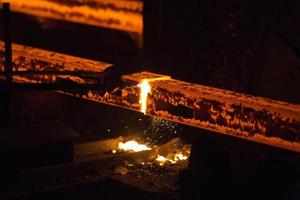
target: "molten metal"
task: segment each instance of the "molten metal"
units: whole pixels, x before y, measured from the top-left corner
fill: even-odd
[[[187,160],[189,157],[190,152],[188,151],[186,152],[182,151],[178,151],[175,153],[168,153],[168,155],[166,157],[157,153],[155,155],[154,161],[160,165],[160,166],[164,166],[166,164],[175,164],[181,161]],[[131,140],[124,143],[123,142],[119,142],[118,147],[119,150],[132,152],[136,152],[152,150],[152,148],[144,144],[141,144],[135,141],[136,140]],[[114,150],[113,153],[116,153],[116,150]]]
[[[141,89],[139,102],[141,106],[140,109],[141,112],[145,114],[146,114],[147,110],[147,101],[148,95],[151,91],[151,85],[148,83],[151,82],[163,80],[167,80],[172,78],[169,76],[161,76],[163,77],[159,77],[148,79],[143,79],[139,85],[138,83],[138,87],[142,88]]]
[[[159,155],[158,156],[156,159],[156,160],[159,164],[159,165],[163,166],[165,163],[169,162],[173,164],[177,163],[179,161],[187,160],[188,158],[188,156],[186,156],[181,153],[177,153],[171,158],[167,158],[163,156]]]
[[[145,114],[146,114],[147,106],[147,99],[148,95],[151,91],[151,87],[148,80],[147,79],[143,79],[145,80],[142,80],[141,84],[139,84],[139,86],[141,89],[140,95],[140,99],[139,102],[141,106],[140,111]]]
[[[123,142],[119,142],[118,147],[120,149],[126,151],[131,151],[136,152],[148,150],[151,150],[151,148],[145,145],[137,143],[136,141],[130,140],[132,141],[128,141],[124,143]]]

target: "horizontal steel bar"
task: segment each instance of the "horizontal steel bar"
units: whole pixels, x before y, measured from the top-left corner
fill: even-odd
[[[36,16],[49,18],[53,19],[73,22],[119,30],[124,31],[140,34],[142,34],[143,26],[143,16],[142,18],[143,3],[140,1],[115,1],[111,0],[87,1],[73,1],[63,0],[59,1],[51,0],[36,1],[20,0],[5,0],[11,3],[11,7],[12,11]]]
[[[101,91],[99,90],[103,89],[103,85],[99,84],[85,84],[65,83],[10,83],[12,84],[6,83],[0,83],[0,90],[4,91],[9,90],[23,90],[30,91],[49,90],[53,90],[70,91],[68,90],[75,91],[86,91],[92,90]]]
[[[220,133],[274,146],[300,152],[300,105],[239,93],[197,84],[190,83],[173,79],[157,81],[150,82],[152,87],[148,102],[147,114],[161,117],[169,120],[214,131]],[[123,76],[123,80],[129,85],[136,85],[145,79],[154,79],[162,75],[146,72],[142,72]],[[140,89],[135,88],[125,89],[122,99],[130,103],[123,103],[125,105],[138,105]],[[131,107],[136,110],[136,106]]]
[[[106,74],[107,73],[101,72],[92,72],[68,71],[39,71],[31,70],[28,70],[24,71],[14,71],[9,74],[14,75],[24,76],[33,75],[67,75],[83,77],[92,77],[90,78],[100,77]],[[6,75],[6,72],[0,72],[0,76],[2,75]]]
[[[14,71],[24,71],[28,70],[37,71],[78,71],[81,73],[88,73],[93,72],[97,73],[106,71],[112,64],[102,62],[73,56],[55,52],[22,45],[16,44],[14,43],[12,46],[12,61]],[[0,40],[0,58],[4,56],[4,42]],[[1,62],[2,59],[0,59],[0,69],[3,69],[4,63]]]

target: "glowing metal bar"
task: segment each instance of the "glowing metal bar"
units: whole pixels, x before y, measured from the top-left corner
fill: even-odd
[[[102,72],[109,68],[111,64],[98,61],[91,60],[68,55],[54,52],[40,49],[22,45],[16,44],[12,44],[12,58],[13,70],[16,71],[37,70],[49,71],[49,69],[60,71],[71,71],[92,72]],[[0,40],[0,71],[4,71],[4,62],[3,58],[4,52],[4,43]]]
[[[141,34],[143,27],[143,20],[142,16],[143,4],[141,1],[111,0],[90,0],[88,1],[76,0],[5,0],[11,3],[11,7],[12,11],[43,17],[79,23],[95,26],[97,26],[125,31]]]
[[[151,94],[147,95],[150,100],[147,109],[147,114],[153,115],[177,122],[210,130],[216,132],[278,147],[300,152],[300,105],[253,96],[215,88],[207,86],[185,82],[173,79],[168,80],[154,81],[151,85]],[[129,85],[138,84],[141,80],[161,77],[162,75],[146,72],[141,72],[123,76],[123,80]],[[136,102],[132,101],[133,97],[138,96],[138,91],[129,87],[124,89],[123,96],[123,101],[131,102],[123,105],[132,105],[131,108],[136,109]]]

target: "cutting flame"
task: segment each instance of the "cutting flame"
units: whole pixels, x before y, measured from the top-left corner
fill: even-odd
[[[145,145],[137,143],[136,141],[132,140],[130,141],[128,141],[124,143],[123,142],[119,142],[118,147],[120,149],[126,151],[131,151],[136,152],[148,150],[151,150],[151,148]]]
[[[146,79],[144,79],[139,85],[139,86],[141,89],[140,95],[140,99],[139,102],[141,106],[140,111],[145,114],[146,114],[147,106],[147,101],[148,93],[152,92],[151,91],[151,87],[148,80]]]
[[[146,114],[147,108],[147,99],[148,95],[151,91],[151,84],[150,86],[149,82],[165,80],[171,79],[171,77],[169,76],[162,76],[160,77],[148,79],[143,79],[139,85],[137,86],[141,88],[140,97],[139,101],[140,105],[141,105],[140,110],[142,113]]]

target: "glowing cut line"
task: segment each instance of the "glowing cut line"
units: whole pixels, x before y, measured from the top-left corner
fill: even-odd
[[[145,114],[146,114],[147,106],[147,101],[148,93],[152,92],[151,91],[151,87],[148,80],[146,79],[144,79],[139,86],[141,89],[140,98],[139,102],[141,106],[140,111]]]
[[[150,82],[164,80],[172,79],[171,78],[170,76],[165,76],[161,77],[148,79],[143,79],[141,83],[137,86],[141,88],[140,97],[139,101],[140,105],[141,105],[140,110],[142,113],[146,114],[147,108],[147,102],[148,94],[151,93],[151,85],[148,83]]]

